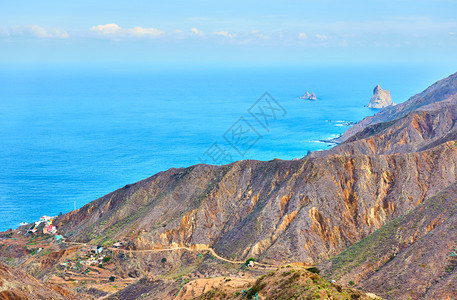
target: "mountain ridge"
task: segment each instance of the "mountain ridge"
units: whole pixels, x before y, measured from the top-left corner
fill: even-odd
[[[451,105],[456,103],[457,99],[457,73],[455,73],[443,79],[438,81],[423,91],[413,96],[406,101],[393,106],[384,108],[373,116],[366,117],[345,131],[341,137],[334,140],[338,142],[343,142],[355,134],[367,127],[367,126],[394,120],[404,116],[410,112],[416,110],[432,110],[436,107]]]

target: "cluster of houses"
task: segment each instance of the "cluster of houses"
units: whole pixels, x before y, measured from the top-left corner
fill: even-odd
[[[87,246],[81,249],[81,250],[87,254],[81,258],[76,262],[70,260],[60,264],[64,267],[77,270],[82,268],[80,266],[87,266],[85,267],[94,266],[99,266],[104,264],[108,262],[111,258],[109,255],[111,251],[105,251],[104,252],[105,248],[101,246]],[[118,242],[113,245],[113,248],[118,248],[122,246],[122,242]],[[80,265],[78,268],[78,264]]]
[[[44,224],[44,226],[42,230],[43,234],[56,234],[57,232],[57,227],[52,224],[54,219],[57,217],[50,217],[45,215],[40,218],[40,220],[35,222],[35,226],[30,230],[30,232],[35,233],[38,231],[38,226],[42,224]],[[60,236],[59,240],[61,238]]]

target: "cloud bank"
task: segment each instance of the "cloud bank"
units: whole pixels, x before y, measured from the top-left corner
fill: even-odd
[[[38,38],[59,39],[65,39],[69,38],[68,32],[59,28],[46,28],[36,25],[28,25],[24,26],[11,26],[0,31],[3,36],[12,37],[29,37]]]
[[[161,36],[165,34],[165,32],[156,28],[135,27],[133,28],[123,28],[118,25],[114,23],[110,24],[91,26],[90,31],[100,36],[105,37],[111,38],[134,37],[139,37],[156,38]]]

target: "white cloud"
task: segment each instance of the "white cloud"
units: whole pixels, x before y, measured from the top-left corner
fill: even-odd
[[[26,26],[12,26],[6,29],[5,32],[7,36],[22,36],[26,37],[47,38],[52,38],[65,39],[69,38],[68,32],[59,28],[50,28],[46,29],[40,26],[36,25],[28,25]]]
[[[306,39],[307,38],[307,34],[305,33],[299,33],[298,36],[299,39]]]
[[[164,31],[154,28],[150,28],[136,27],[132,28],[134,29],[130,29],[130,31],[133,35],[140,36],[145,36],[156,37],[160,36],[164,34]]]
[[[328,39],[328,36],[320,34],[316,34],[315,37],[320,40],[324,41]]]
[[[237,34],[232,34],[226,31],[219,31],[217,32],[213,32],[213,34],[222,36],[227,37],[231,39],[235,38],[239,35]]]
[[[204,32],[199,30],[198,29],[194,27],[194,28],[191,29],[191,32],[195,35],[199,36],[203,36],[204,34]]]
[[[449,35],[453,36],[457,34],[455,32],[451,32],[450,31]]]
[[[99,34],[99,35],[113,38],[128,37],[148,37],[153,38],[158,37],[164,34],[165,32],[156,28],[135,27],[133,28],[123,28],[118,25],[114,23],[109,24],[92,26],[89,31]]]
[[[123,29],[116,24],[113,23],[111,24],[100,25],[92,26],[89,31],[96,32],[106,35],[114,34],[118,33]]]

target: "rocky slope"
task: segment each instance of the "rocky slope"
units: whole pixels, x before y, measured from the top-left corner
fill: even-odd
[[[23,299],[77,299],[77,297],[70,291],[55,285],[44,284],[31,276],[21,271],[6,265],[0,262],[0,299],[10,300]]]
[[[247,258],[253,256],[267,260],[302,261],[313,264],[326,259],[371,233],[393,218],[406,212],[456,180],[457,149],[452,142],[422,152],[384,156],[350,155],[336,155],[292,161],[273,161],[269,162],[243,161],[221,167],[200,165],[186,169],[172,169],[130,186],[121,189],[61,218],[58,222],[58,227],[74,241],[109,244],[136,230],[132,240],[134,249],[148,249],[178,246],[199,247],[209,246],[225,257]]]
[[[405,299],[444,299],[456,296],[457,282],[456,272],[457,260],[457,230],[455,226],[457,219],[457,204],[455,197],[457,190],[456,182],[435,196],[428,199],[407,214],[393,220],[368,237],[355,244],[336,257],[322,264],[322,268],[327,278],[333,278],[342,284],[353,280],[360,289],[373,291],[386,298]]]
[[[457,114],[457,106],[450,106],[431,111],[414,111],[405,116],[395,120],[368,126],[348,139],[343,143],[325,152],[316,152],[311,155],[313,157],[324,157],[330,154],[348,155],[363,154],[371,156],[376,155],[389,155],[397,153],[406,153],[421,152],[457,139],[457,130],[456,126]]]
[[[369,126],[381,123],[395,120],[404,116],[413,111],[433,111],[440,108],[452,106],[457,103],[457,72],[435,83],[422,92],[415,95],[406,101],[397,105],[385,108],[373,116],[367,117],[357,123],[346,131],[337,141],[340,142],[346,141],[350,137]]]

